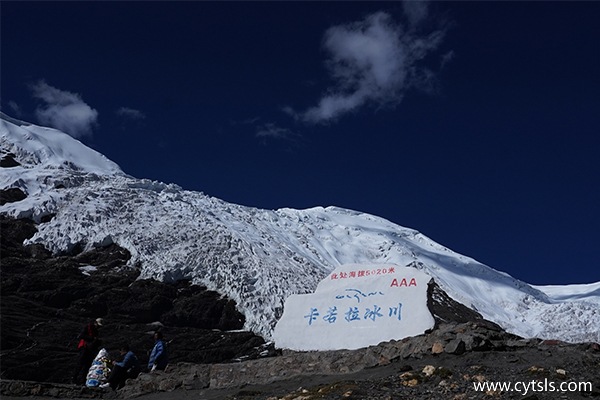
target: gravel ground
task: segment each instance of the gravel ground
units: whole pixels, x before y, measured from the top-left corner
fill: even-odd
[[[238,400],[280,399],[289,400],[331,399],[361,399],[384,400],[409,399],[445,400],[488,399],[587,399],[600,398],[600,353],[596,350],[582,350],[575,346],[561,346],[547,347],[541,346],[508,352],[472,352],[458,356],[446,354],[430,355],[417,360],[409,359],[347,375],[327,376],[305,376],[266,385],[250,385],[242,388],[222,390],[175,391],[168,393],[155,393],[140,397],[141,400],[211,399]],[[474,390],[474,383],[496,381],[529,386],[519,386],[520,391],[492,390],[478,391]],[[550,391],[552,383],[557,387],[562,383],[572,387],[582,382],[590,382],[593,386],[592,390]],[[525,394],[524,387],[530,388]]]
[[[458,356],[450,354],[426,355],[418,359],[411,358],[345,375],[318,375],[302,376],[265,385],[249,385],[237,388],[217,390],[187,390],[179,389],[169,392],[157,392],[136,397],[141,400],[217,399],[230,400],[285,400],[342,399],[398,400],[403,399],[426,400],[507,399],[562,399],[567,400],[600,398],[600,352],[597,346],[556,344],[532,346],[512,351],[469,352]],[[525,385],[520,387],[521,391],[492,390],[476,391],[473,383],[499,382],[527,384],[528,392],[524,392]],[[584,382],[591,382],[592,389],[568,391],[549,391],[551,385],[567,384],[572,387]],[[125,398],[118,392],[107,391],[100,397],[106,399]],[[22,400],[24,397],[3,397],[3,400]],[[28,399],[47,400],[49,397],[27,397]]]

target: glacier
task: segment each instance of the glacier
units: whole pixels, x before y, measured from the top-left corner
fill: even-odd
[[[78,246],[88,249],[114,242],[132,253],[129,267],[140,267],[141,277],[169,281],[188,279],[232,298],[246,318],[246,328],[270,340],[275,324],[282,314],[284,302],[291,294],[312,293],[320,281],[338,266],[346,264],[411,264],[433,278],[454,299],[477,311],[510,332],[521,336],[558,339],[570,342],[600,341],[600,282],[573,286],[533,286],[444,247],[416,230],[402,227],[383,218],[357,211],[331,206],[300,210],[288,208],[268,210],[232,204],[200,192],[185,190],[177,185],[129,176],[114,162],[63,132],[16,120],[2,114],[0,121],[0,157],[13,157],[20,165],[0,169],[0,190],[19,187],[27,196],[25,200],[0,205],[0,213],[16,218],[31,218],[36,221],[49,220],[38,225],[38,232],[26,243],[39,243],[55,253],[67,252]]]

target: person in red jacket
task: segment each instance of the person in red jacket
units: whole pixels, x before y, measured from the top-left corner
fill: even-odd
[[[81,383],[85,382],[85,378],[90,367],[101,346],[101,343],[99,339],[99,327],[103,325],[103,318],[97,318],[86,325],[82,330],[78,337],[79,341],[77,347],[79,353],[78,357],[77,366],[74,372],[73,379],[73,383]]]

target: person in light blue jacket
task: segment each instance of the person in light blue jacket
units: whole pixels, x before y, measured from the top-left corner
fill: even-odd
[[[148,364],[148,371],[161,370],[165,370],[168,363],[168,357],[166,347],[163,338],[162,332],[156,331],[154,335],[155,344],[151,352]]]

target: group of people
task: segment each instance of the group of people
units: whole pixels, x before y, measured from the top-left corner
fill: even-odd
[[[79,383],[84,381],[96,356],[102,348],[102,344],[99,338],[99,329],[104,323],[103,318],[97,318],[84,327],[78,337],[78,343],[77,348],[79,352],[77,366],[73,376],[73,383]],[[124,386],[127,379],[131,378],[135,379],[143,370],[136,354],[130,349],[129,344],[125,343],[120,346],[119,352],[121,357],[121,361],[114,362],[112,369],[106,383],[100,384],[101,388],[110,388],[116,390]],[[154,345],[150,353],[149,360],[145,372],[151,372],[157,370],[165,370],[168,363],[168,357],[166,348],[161,330],[154,333]]]

